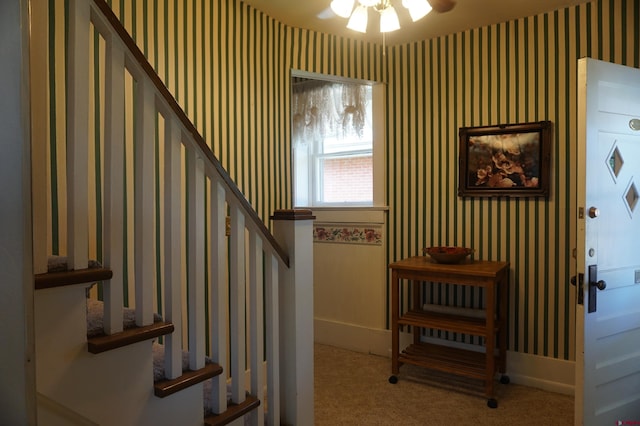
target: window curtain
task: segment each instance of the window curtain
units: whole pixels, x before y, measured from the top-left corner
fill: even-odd
[[[355,135],[361,138],[367,119],[367,86],[358,84],[348,84],[298,78],[293,83],[292,94],[292,136],[294,146],[306,145],[312,142],[318,142],[330,136],[339,139]]]

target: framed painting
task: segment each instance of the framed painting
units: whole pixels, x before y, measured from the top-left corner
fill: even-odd
[[[541,122],[477,127],[462,127],[459,131],[459,173],[458,196],[499,197],[547,197],[549,192],[550,154],[550,147],[552,135],[552,123],[548,121]]]

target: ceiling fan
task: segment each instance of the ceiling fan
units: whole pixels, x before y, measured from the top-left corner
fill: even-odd
[[[380,32],[384,33],[394,31],[400,28],[399,19],[391,0],[332,0],[330,7],[333,12],[337,15],[344,18],[349,18],[347,28],[364,33],[367,31],[368,16],[369,8],[374,10],[380,14]],[[402,0],[402,6],[407,9],[413,22],[417,21],[433,10],[440,13],[449,12],[455,5],[457,0]]]

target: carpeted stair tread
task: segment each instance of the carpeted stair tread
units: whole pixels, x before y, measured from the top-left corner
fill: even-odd
[[[220,414],[212,414],[204,418],[204,426],[220,426],[229,424],[235,420],[249,413],[260,405],[260,401],[254,395],[247,394],[246,400],[238,404],[230,403],[226,411]]]
[[[37,274],[34,277],[34,285],[36,290],[79,284],[91,283],[111,279],[113,274],[111,270],[103,267],[100,263],[94,260],[89,260],[87,268],[77,270],[69,269],[67,257],[63,256],[49,256],[47,264],[47,273]]]
[[[218,366],[211,358],[205,356],[205,368],[198,371],[202,379],[191,381],[188,386],[203,382],[204,417],[212,416],[213,412],[213,382],[212,378],[222,373],[222,367]],[[164,386],[163,382],[167,382],[170,380],[165,378],[164,360],[165,354],[165,346],[155,342],[152,346],[154,383],[156,384],[156,388]],[[189,368],[189,352],[183,349],[182,354],[182,370],[186,375],[195,374]],[[226,390],[226,397],[229,405],[231,400],[231,383],[227,383]],[[215,371],[215,374],[209,375],[209,371]],[[183,380],[182,376],[174,380]],[[163,397],[160,395],[156,392],[156,396]]]
[[[90,338],[105,335],[104,328],[104,302],[102,301],[91,298],[87,298],[87,338]],[[123,307],[123,311],[122,326],[123,330],[131,329],[136,327],[135,309],[127,307]],[[164,319],[158,314],[154,312],[154,322],[160,322]]]
[[[89,352],[94,353],[99,353],[124,346],[141,341],[150,339],[173,332],[174,326],[170,323],[164,322],[161,316],[154,312],[154,321],[152,325],[140,327],[136,326],[135,321],[135,310],[127,307],[123,307],[123,316],[122,321],[123,331],[110,335],[106,335],[104,331],[104,302],[87,297],[87,337]]]
[[[154,341],[152,346],[153,366],[153,372],[154,382],[158,382],[167,379],[165,373],[165,346],[162,344]],[[189,371],[189,365],[190,359],[189,352],[185,350],[181,350],[181,368],[183,372]],[[205,364],[215,364],[213,360],[209,357],[205,356]]]
[[[207,363],[203,368],[196,370],[185,370],[182,375],[175,379],[165,379],[154,382],[154,393],[157,397],[164,398],[181,390],[216,376],[222,373],[222,367],[214,363]]]
[[[102,268],[89,268],[85,269],[37,274],[34,277],[34,285],[36,290],[52,288],[78,284],[92,283],[111,279],[113,274],[110,269]]]
[[[171,322],[157,321],[150,325],[132,328],[110,335],[103,335],[87,338],[88,350],[91,353],[96,354],[122,347],[135,343],[156,338],[160,336],[169,334],[174,331],[174,326]]]

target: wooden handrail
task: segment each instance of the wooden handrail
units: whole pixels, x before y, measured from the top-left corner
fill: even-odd
[[[261,219],[234,182],[188,117],[158,75],[153,67],[139,48],[105,0],[92,0],[120,37],[123,42],[131,52],[141,67],[143,71],[150,79],[158,91],[185,128],[191,135],[204,155],[211,163],[227,186],[233,196],[246,213],[248,218],[263,237],[273,248],[275,252],[285,265],[289,268],[289,256],[278,243]]]

